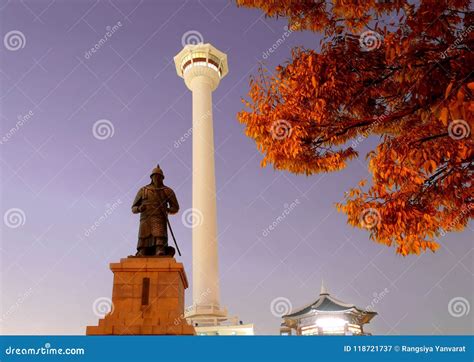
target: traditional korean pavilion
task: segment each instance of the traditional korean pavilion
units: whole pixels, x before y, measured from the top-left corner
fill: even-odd
[[[328,292],[323,283],[322,283],[319,297],[316,301],[297,310],[290,314],[284,315],[280,330],[280,335],[371,335],[364,331],[363,325],[369,323],[373,317],[378,314],[375,312],[361,309],[352,304],[342,302],[331,296]]]

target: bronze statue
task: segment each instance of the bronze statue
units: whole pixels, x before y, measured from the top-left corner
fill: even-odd
[[[151,180],[150,184],[143,187],[139,190],[132,205],[132,210],[133,214],[140,213],[140,220],[139,237],[136,256],[174,256],[175,252],[174,248],[168,245],[168,235],[167,231],[168,219],[168,214],[176,214],[179,210],[179,205],[177,199],[173,190],[163,184],[164,174],[158,164],[152,171],[150,176]]]

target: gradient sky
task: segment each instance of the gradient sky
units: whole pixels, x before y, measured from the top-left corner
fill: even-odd
[[[0,1],[1,38],[14,29],[25,35],[24,47],[14,51],[0,43],[1,117],[1,138],[18,124],[18,115],[34,114],[0,145],[1,175],[1,217],[11,216],[11,209],[19,209],[26,215],[14,229],[3,219],[1,238],[1,310],[0,330],[2,334],[85,334],[85,326],[98,324],[92,303],[100,297],[111,297],[112,275],[107,265],[135,252],[139,218],[129,210],[137,189],[149,182],[149,173],[158,161],[166,174],[165,183],[175,189],[182,211],[171,219],[183,256],[177,259],[183,262],[191,282],[191,231],[181,220],[182,213],[191,207],[191,137],[191,94],[176,73],[172,57],[181,50],[184,33],[200,36],[228,55],[229,73],[214,93],[214,111],[220,267],[222,304],[246,323],[254,323],[257,334],[278,334],[280,321],[271,311],[272,302],[284,296],[295,309],[318,298],[322,277],[332,295],[363,308],[372,304],[379,314],[366,329],[374,334],[473,334],[473,311],[458,318],[449,313],[449,302],[462,296],[469,307],[473,300],[473,262],[472,229],[442,237],[440,251],[406,258],[395,255],[395,250],[369,240],[367,232],[347,226],[345,216],[336,212],[334,203],[342,200],[344,192],[368,175],[364,156],[354,162],[343,172],[306,177],[259,167],[262,156],[235,117],[242,108],[241,98],[247,94],[249,75],[255,72],[264,54],[285,33],[285,20],[265,19],[260,11],[237,8],[232,1],[68,1],[62,0]],[[291,34],[265,62],[272,66],[286,61],[294,45],[318,49],[320,36],[309,32]],[[113,124],[113,136],[102,140],[93,136],[93,125],[104,118]],[[87,60],[85,53],[105,35],[107,28],[122,23],[109,40]],[[264,230],[296,199],[299,203],[275,229],[264,237]],[[92,234],[84,232],[115,202],[119,204]],[[377,143],[370,138],[357,148],[363,155]],[[387,290],[384,297],[375,304],[373,296]],[[187,305],[191,303],[189,288],[186,295]]]

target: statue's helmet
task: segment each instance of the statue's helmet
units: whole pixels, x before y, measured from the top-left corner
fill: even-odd
[[[154,174],[160,174],[164,179],[164,174],[162,170],[158,164],[152,171],[150,175],[150,179]]]

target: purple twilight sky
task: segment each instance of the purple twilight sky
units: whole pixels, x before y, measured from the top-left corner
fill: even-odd
[[[1,182],[1,307],[0,330],[2,334],[85,334],[85,326],[98,323],[93,307],[94,301],[111,296],[112,274],[107,265],[135,252],[139,217],[130,213],[130,205],[139,187],[148,183],[150,170],[159,162],[166,175],[165,182],[176,191],[182,210],[170,219],[184,256],[177,259],[184,263],[191,282],[191,230],[181,218],[191,206],[191,94],[176,73],[173,59],[184,43],[201,39],[228,54],[229,72],[213,95],[220,267],[222,304],[246,323],[254,323],[257,334],[278,334],[280,321],[279,312],[298,307],[317,299],[322,278],[333,296],[364,308],[371,305],[379,314],[366,329],[374,334],[472,334],[473,270],[472,229],[442,237],[439,252],[407,257],[396,256],[395,250],[369,241],[367,232],[347,226],[345,216],[336,212],[334,203],[342,200],[344,192],[368,175],[364,154],[377,143],[371,138],[358,146],[362,156],[342,172],[306,177],[259,167],[262,157],[235,117],[242,108],[241,98],[247,95],[249,77],[263,60],[271,66],[287,61],[292,46],[319,47],[320,35],[301,31],[285,36],[285,20],[265,19],[260,11],[235,7],[234,1],[130,1],[1,0],[0,5],[1,38],[0,50]],[[113,26],[112,35],[95,53],[88,53]],[[191,301],[191,287],[186,293],[187,306]],[[273,221],[278,225],[269,232],[264,232]],[[273,54],[263,55],[271,47],[275,47]],[[89,230],[96,221],[100,227]]]

